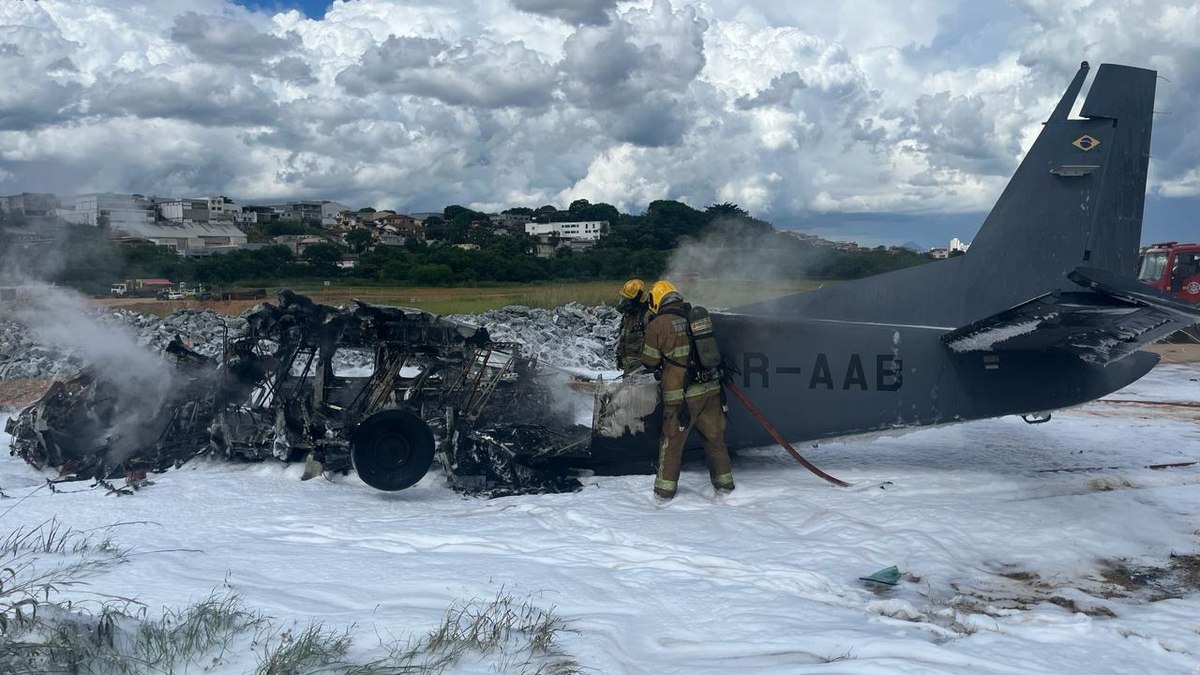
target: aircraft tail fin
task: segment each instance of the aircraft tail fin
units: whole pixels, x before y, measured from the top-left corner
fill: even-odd
[[[1085,61],[980,230],[967,254],[964,307],[1001,307],[1057,289],[1072,287],[1066,275],[1079,265],[1127,276],[1134,275],[1141,231],[1156,81],[1156,71],[1111,64],[1100,65],[1080,113],[1083,119],[1069,119],[1069,113],[1089,71]]]

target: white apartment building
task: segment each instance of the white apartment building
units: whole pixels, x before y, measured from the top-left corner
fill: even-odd
[[[564,239],[569,239],[595,241],[600,239],[603,229],[608,225],[608,221],[577,221],[573,222],[543,223],[525,223],[525,234],[534,236],[554,234]]]

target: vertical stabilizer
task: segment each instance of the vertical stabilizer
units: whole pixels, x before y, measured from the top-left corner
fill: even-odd
[[[1077,266],[1096,267],[1122,275],[1134,275],[1141,230],[1156,77],[1155,71],[1106,63],[1099,68],[1080,114],[1085,118],[1073,120],[1067,116],[1088,70],[1085,63],[984,223],[966,256],[964,308],[986,308],[989,312],[1059,288],[1075,288],[1065,275]]]

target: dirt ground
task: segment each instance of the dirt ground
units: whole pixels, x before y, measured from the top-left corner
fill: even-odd
[[[0,380],[0,410],[21,408],[34,402],[43,396],[52,383],[52,380]]]
[[[1200,362],[1200,344],[1164,343],[1156,343],[1145,348],[1146,350],[1161,354],[1163,363],[1193,363]]]

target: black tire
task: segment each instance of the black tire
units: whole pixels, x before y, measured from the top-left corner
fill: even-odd
[[[420,418],[404,410],[392,409],[377,412],[362,422],[354,432],[351,442],[351,455],[354,466],[360,478],[371,487],[386,491],[402,490],[415,484],[426,474],[432,463],[435,449],[433,435],[429,428]]]

